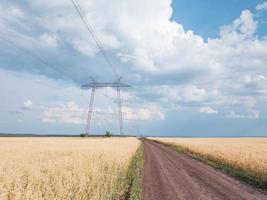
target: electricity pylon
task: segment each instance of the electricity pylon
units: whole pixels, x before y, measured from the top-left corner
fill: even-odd
[[[123,135],[123,120],[121,106],[121,96],[120,94],[121,88],[126,88],[131,86],[120,82],[122,78],[121,76],[117,81],[113,82],[96,82],[91,76],[91,83],[83,85],[81,87],[82,90],[87,90],[91,89],[91,95],[90,99],[89,108],[86,126],[86,131],[85,129],[86,136],[88,136],[90,132],[92,115],[93,111],[94,102],[94,98],[96,90],[97,89],[105,88],[109,87],[117,90],[117,95],[118,113],[119,117],[120,135]]]

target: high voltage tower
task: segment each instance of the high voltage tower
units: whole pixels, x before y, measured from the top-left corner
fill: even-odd
[[[123,122],[121,106],[121,96],[120,94],[121,88],[127,88],[131,86],[121,83],[122,76],[117,81],[113,82],[102,82],[104,83],[96,82],[91,76],[92,81],[90,84],[86,84],[81,86],[81,90],[82,89],[86,90],[91,89],[91,95],[89,107],[88,116],[86,126],[86,135],[88,136],[90,132],[91,122],[92,115],[94,102],[94,98],[96,90],[97,89],[106,88],[108,87],[116,89],[117,93],[117,99],[118,109],[119,119],[120,131],[120,135],[123,135]]]
[[[101,44],[101,43],[93,29],[90,25],[87,18],[77,0],[71,0],[71,1],[77,12],[81,18],[88,31],[95,42],[99,50],[106,62],[108,66],[111,70],[116,80],[117,81],[111,82],[97,82],[91,77],[92,82],[81,86],[81,89],[85,90],[92,89],[91,96],[89,106],[88,116],[86,126],[86,135],[89,135],[91,123],[93,109],[94,101],[94,96],[97,89],[105,88],[109,87],[115,89],[117,92],[117,99],[119,119],[120,130],[120,134],[123,135],[123,119],[121,107],[121,88],[127,88],[131,86],[120,82],[123,78],[119,76],[116,70],[111,61],[110,61],[105,53],[104,49]],[[37,60],[48,67],[57,71],[58,71],[57,67],[53,65],[48,62],[40,55],[25,48],[21,47],[14,42],[8,38],[8,36],[0,32],[0,39],[6,41],[9,45],[18,50]],[[61,75],[68,79],[73,80],[73,78],[68,74],[64,73],[60,71]]]
[[[119,76],[114,66],[105,53],[104,49],[101,44],[101,43],[89,22],[78,1],[79,0],[71,0],[72,3],[75,9],[80,17],[91,37],[92,37],[96,44],[99,50],[106,62],[108,66],[111,70],[116,80],[115,82],[97,82],[91,77],[92,82],[81,86],[81,89],[91,89],[91,95],[87,120],[85,133],[87,137],[88,136],[90,132],[92,115],[93,114],[94,98],[96,90],[97,89],[105,88],[109,87],[114,89],[118,92],[117,93],[118,113],[119,115],[120,135],[123,135],[123,119],[121,107],[121,93],[120,95],[121,88],[126,88],[131,86],[121,83],[121,81],[122,77]]]

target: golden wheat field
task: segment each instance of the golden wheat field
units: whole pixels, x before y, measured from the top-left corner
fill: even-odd
[[[81,199],[104,200],[115,199],[121,194],[126,183],[126,173],[132,157],[139,145],[139,141],[134,138],[100,138],[96,139],[80,138],[0,138],[0,199],[4,200],[8,199],[17,200],[32,199],[30,200],[44,199],[55,200]]]
[[[224,164],[238,170],[243,174],[254,179],[260,183],[266,184],[267,180],[267,138],[201,138],[152,138],[162,142],[176,145],[185,149],[185,150],[199,155],[203,158],[219,163]]]

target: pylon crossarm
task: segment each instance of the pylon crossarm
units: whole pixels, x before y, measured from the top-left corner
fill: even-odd
[[[115,88],[119,87],[122,88],[130,87],[129,85],[121,83],[89,83],[91,84],[86,84],[81,86],[81,89],[86,90],[87,90],[94,87],[97,88],[104,88],[108,87]]]
[[[89,107],[87,122],[86,127],[86,135],[89,135],[91,125],[91,121],[93,109],[94,101],[94,97],[96,90],[97,89],[111,87],[109,88],[113,88],[117,90],[117,94],[118,112],[119,117],[120,135],[124,134],[123,133],[123,122],[121,100],[121,93],[120,95],[121,88],[128,88],[131,86],[120,82],[122,78],[121,76],[119,79],[114,82],[97,82],[92,78],[91,77],[92,82],[91,83],[82,85],[81,88],[83,90],[87,90],[92,89]]]

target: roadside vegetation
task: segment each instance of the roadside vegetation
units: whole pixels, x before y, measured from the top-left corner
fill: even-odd
[[[141,163],[140,159],[142,148],[138,148],[141,142],[134,138],[90,138],[86,139],[76,138],[0,138],[0,200],[15,199],[27,199],[31,200],[40,199],[53,199],[57,200],[80,199],[109,200],[117,200],[125,190],[125,186],[131,184],[130,195],[130,199],[136,199],[140,192],[138,188],[138,181],[135,175],[139,173]]]
[[[127,175],[128,187],[127,187],[124,195],[124,199],[127,200],[140,200],[141,198],[141,180],[142,172],[144,161],[144,146],[142,142],[140,145],[140,146],[136,152],[132,159],[131,165],[129,167]]]
[[[194,158],[202,161],[216,168],[218,168],[234,176],[242,179],[264,190],[267,190],[267,138],[220,138],[216,139],[210,138],[203,139],[197,138],[151,138],[154,140],[174,148],[178,151],[186,154]]]

